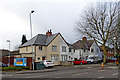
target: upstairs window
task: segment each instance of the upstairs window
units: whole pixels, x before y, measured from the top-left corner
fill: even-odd
[[[57,51],[57,46],[53,45],[52,46],[52,51],[55,52]]]
[[[43,51],[42,50],[42,46],[39,46],[39,50]]]
[[[69,52],[72,52],[72,50],[73,49],[69,48]]]
[[[75,50],[74,48],[74,52],[75,54]]]
[[[94,49],[91,49],[91,52],[94,52]]]
[[[66,46],[62,46],[62,52],[66,52]]]
[[[86,51],[84,48],[84,53]]]
[[[26,47],[26,51],[28,51],[28,47]]]

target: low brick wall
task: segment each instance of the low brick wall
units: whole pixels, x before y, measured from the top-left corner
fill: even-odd
[[[60,61],[60,65],[73,65],[73,61]]]
[[[9,62],[9,57],[2,57],[2,60],[0,57],[0,62],[5,63],[3,64],[8,64]],[[27,59],[27,67],[30,67],[31,69],[32,63],[32,57],[26,57]],[[14,66],[14,58],[21,58],[19,57],[10,57],[10,66]]]

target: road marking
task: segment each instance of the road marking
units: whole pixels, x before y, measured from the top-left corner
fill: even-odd
[[[68,72],[61,72],[59,73],[56,74],[68,74]],[[72,71],[74,72],[69,72],[70,73],[75,73],[77,71]]]
[[[114,73],[116,74],[112,74],[114,75],[118,75],[120,73]]]
[[[62,72],[60,73],[56,73],[59,74],[64,74],[68,72]]]
[[[62,77],[58,77],[56,78],[60,78]]]
[[[71,76],[77,76],[82,74],[75,74]]]
[[[32,77],[29,76],[28,78],[35,78],[45,76],[47,75],[38,75],[36,76],[30,76]]]
[[[87,74],[89,72],[84,72],[86,73],[77,74],[71,75],[74,76],[78,76],[83,74]]]
[[[93,67],[89,67],[87,68],[91,68]]]
[[[105,78],[103,77],[97,77],[100,78]]]
[[[97,72],[102,71],[107,71],[105,70],[100,70]]]
[[[117,67],[107,67],[110,68],[119,68]]]

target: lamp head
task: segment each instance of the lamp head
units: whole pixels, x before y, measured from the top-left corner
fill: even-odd
[[[114,37],[114,40],[116,40],[116,37]]]
[[[10,40],[7,40],[7,42],[10,42]]]
[[[33,10],[30,12],[33,13],[35,11]]]

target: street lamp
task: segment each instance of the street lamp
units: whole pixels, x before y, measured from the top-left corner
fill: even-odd
[[[33,9],[30,13],[30,23],[31,35],[31,40],[32,38],[32,23],[31,18],[31,14],[35,12],[34,11]],[[34,59],[33,48],[33,44],[31,44],[32,50],[32,59],[33,69],[34,71]]]
[[[114,37],[114,55],[116,59],[116,43],[115,45],[116,41],[116,37]],[[116,65],[116,61],[115,59],[115,63]]]
[[[10,65],[10,40],[7,40],[7,41],[9,44],[9,67]]]

